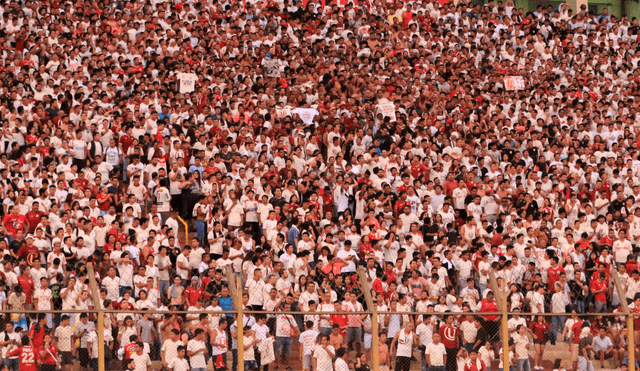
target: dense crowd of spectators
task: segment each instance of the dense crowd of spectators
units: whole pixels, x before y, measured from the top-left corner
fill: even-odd
[[[479,4],[447,0],[225,1],[3,1],[0,7],[0,215],[0,288],[2,365],[9,371],[96,369],[99,345],[93,308],[104,308],[106,358],[131,371],[148,371],[156,360],[171,371],[237,370],[239,361],[249,370],[288,369],[298,357],[305,371],[366,371],[372,359],[372,326],[380,332],[379,365],[381,370],[479,371],[510,367],[522,370],[549,368],[543,352],[549,344],[571,352],[572,358],[553,366],[587,370],[610,359],[614,368],[627,366],[625,321],[611,316],[582,318],[584,312],[614,312],[624,300],[640,314],[640,151],[638,20],[603,11],[597,14],[565,5],[517,10],[512,0]],[[553,318],[515,315],[509,320],[511,350],[507,367],[502,362],[495,290],[503,290],[511,312],[559,314]],[[238,361],[237,326],[227,267],[240,280],[243,306],[256,313],[244,316],[244,360]],[[92,299],[86,263],[93,262],[100,289],[100,304]],[[362,288],[370,287],[380,322],[372,324]],[[619,271],[625,295],[613,289],[611,271]],[[521,77],[525,88],[514,91],[504,78]],[[489,271],[494,270],[501,289],[491,286]],[[355,274],[359,265],[365,269],[366,284]]]

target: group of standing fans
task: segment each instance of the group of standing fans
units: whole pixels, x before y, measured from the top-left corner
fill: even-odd
[[[638,21],[601,9],[596,13],[562,4],[523,11],[510,0],[478,4],[461,1],[339,0],[82,2],[29,0],[24,2],[4,1],[0,7],[0,215],[0,346],[3,371],[97,371],[99,348],[104,347],[107,370],[236,371],[241,361],[245,370],[369,371],[375,350],[380,371],[462,371],[624,368],[637,357],[628,354],[626,321],[609,313],[619,311],[621,301],[640,316],[640,107]],[[508,297],[510,339],[502,339],[496,294]],[[86,265],[93,263],[101,302],[95,303]],[[512,91],[505,77],[522,76],[526,88]],[[104,333],[99,336],[94,308],[104,309]],[[245,314],[239,329],[234,294],[240,295]],[[618,271],[624,293],[614,290],[612,273]],[[552,363],[545,350],[567,355]],[[369,308],[364,290],[371,290],[374,308]],[[498,288],[491,284],[490,271],[496,272]],[[502,358],[503,342],[508,342],[509,355]],[[378,311],[378,323],[372,323],[371,310]],[[640,322],[634,328],[640,345]]]

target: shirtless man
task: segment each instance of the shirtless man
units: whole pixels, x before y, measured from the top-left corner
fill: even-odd
[[[338,324],[334,324],[332,328],[332,333],[330,334],[329,345],[333,346],[336,350],[344,346],[343,341],[343,337],[340,333],[340,327]]]
[[[386,343],[387,339],[387,335],[383,330],[379,334],[379,344],[378,349],[379,357],[378,355],[379,367],[379,371],[389,371],[390,369],[389,349]]]

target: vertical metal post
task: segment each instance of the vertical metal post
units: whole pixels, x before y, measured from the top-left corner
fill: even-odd
[[[501,307],[500,311],[502,312],[501,324],[502,328],[503,350],[504,355],[504,359],[503,363],[505,367],[503,368],[507,370],[510,366],[509,361],[509,342],[510,336],[509,338],[508,321],[508,314],[507,295],[501,295],[502,297]]]
[[[236,293],[235,298],[237,309],[236,308],[237,316],[237,325],[238,361],[238,371],[244,371],[244,354],[243,335],[244,325],[243,316],[242,289],[242,284],[241,277],[237,277],[236,284],[235,282],[236,289]],[[233,281],[229,283],[231,285]]]
[[[615,269],[611,269],[611,275],[614,285],[615,290],[618,292],[619,299],[622,312],[626,315],[627,319],[628,343],[628,367],[629,371],[635,371],[635,349],[634,326],[633,317],[629,309],[628,305],[626,301],[626,294],[621,283],[618,271]]]
[[[87,271],[89,279],[89,285],[92,293],[92,297],[94,305],[94,310],[97,316],[98,351],[98,371],[105,371],[104,333],[104,312],[101,303],[94,270],[93,263],[89,262],[87,265]]]
[[[364,297],[372,317],[371,319],[372,333],[372,357],[373,371],[379,371],[379,355],[378,351],[379,345],[379,327],[377,310],[372,298],[370,286],[367,281],[367,276],[363,267],[359,267],[357,271]]]
[[[489,272],[490,280],[492,284],[492,290],[494,293],[501,315],[501,325],[502,329],[501,334],[503,349],[503,361],[504,369],[508,369],[510,365],[509,362],[509,347],[508,314],[507,295],[504,295],[504,281],[502,282],[503,286],[502,287],[498,287],[496,276],[494,270],[490,268]]]
[[[635,353],[635,349],[634,326],[634,319],[632,315],[627,315],[628,342],[628,357],[627,355],[628,363],[628,371],[635,371],[636,367],[635,366],[635,359],[636,361]],[[620,300],[626,300],[624,297]]]

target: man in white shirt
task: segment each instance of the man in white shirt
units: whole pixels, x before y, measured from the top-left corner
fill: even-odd
[[[116,267],[110,267],[108,271],[108,276],[102,280],[102,287],[107,290],[107,299],[114,301],[112,302],[117,302],[119,297],[120,278],[116,276]]]
[[[431,371],[442,371],[447,370],[445,366],[447,362],[446,360],[447,354],[446,349],[443,343],[441,343],[441,335],[437,333],[432,335],[433,342],[427,345],[425,351],[425,357],[427,364],[428,369]]]
[[[618,354],[618,350],[613,348],[612,340],[606,335],[606,328],[602,327],[599,330],[599,336],[595,336],[592,342],[593,350],[596,356],[601,362],[603,369],[604,367],[604,362],[606,358],[612,358],[614,365],[614,369],[618,369],[620,366],[620,358]]]
[[[164,367],[167,367],[171,360],[177,358],[177,350],[179,346],[183,346],[182,340],[179,340],[179,331],[176,329],[172,329],[169,336],[169,339],[167,339],[163,342],[160,354]]]
[[[142,342],[138,342],[135,348],[135,352],[131,354],[131,358],[135,363],[135,367],[133,371],[151,371],[151,363],[150,358],[148,354],[144,352],[144,345]],[[97,358],[97,355],[94,356]]]
[[[346,240],[344,244],[344,248],[338,252],[336,258],[344,264],[341,270],[342,274],[352,274],[356,272],[356,263],[359,259],[356,253],[351,249],[352,245],[350,240]]]
[[[206,335],[205,330],[201,328],[197,328],[194,333],[195,337],[187,343],[187,354],[189,357],[191,368],[192,371],[206,371],[207,367],[207,348],[205,343]]]
[[[40,278],[40,287],[35,290],[33,298],[34,298],[34,303],[37,310],[42,311],[46,313],[47,322],[47,326],[51,328],[53,327],[52,318],[52,314],[45,312],[53,310],[52,303],[52,293],[49,287],[48,279],[45,277]]]
[[[298,302],[299,308],[308,313],[309,309],[309,301],[312,300],[316,303],[319,303],[319,298],[315,290],[315,282],[308,282],[306,286],[306,290],[300,296]]]
[[[615,256],[615,261],[618,266],[625,263],[627,260],[627,256],[632,253],[632,245],[630,241],[626,239],[626,230],[620,230],[618,236],[619,234],[619,239],[613,242],[613,249]]]
[[[349,371],[349,367],[347,363],[349,355],[349,353],[345,350],[348,349],[343,347],[338,349],[335,354],[336,356],[336,360],[334,364],[334,370],[337,371]]]
[[[321,335],[321,342],[315,348],[313,352],[313,370],[320,371],[333,371],[332,360],[335,355],[335,350],[333,346],[329,344],[329,335],[325,335]]]
[[[261,311],[263,306],[264,300],[264,289],[265,283],[262,279],[262,273],[263,273],[261,269],[255,269],[253,272],[253,278],[248,279],[246,283],[246,288],[249,294],[249,300],[248,305],[251,305],[253,310]]]

